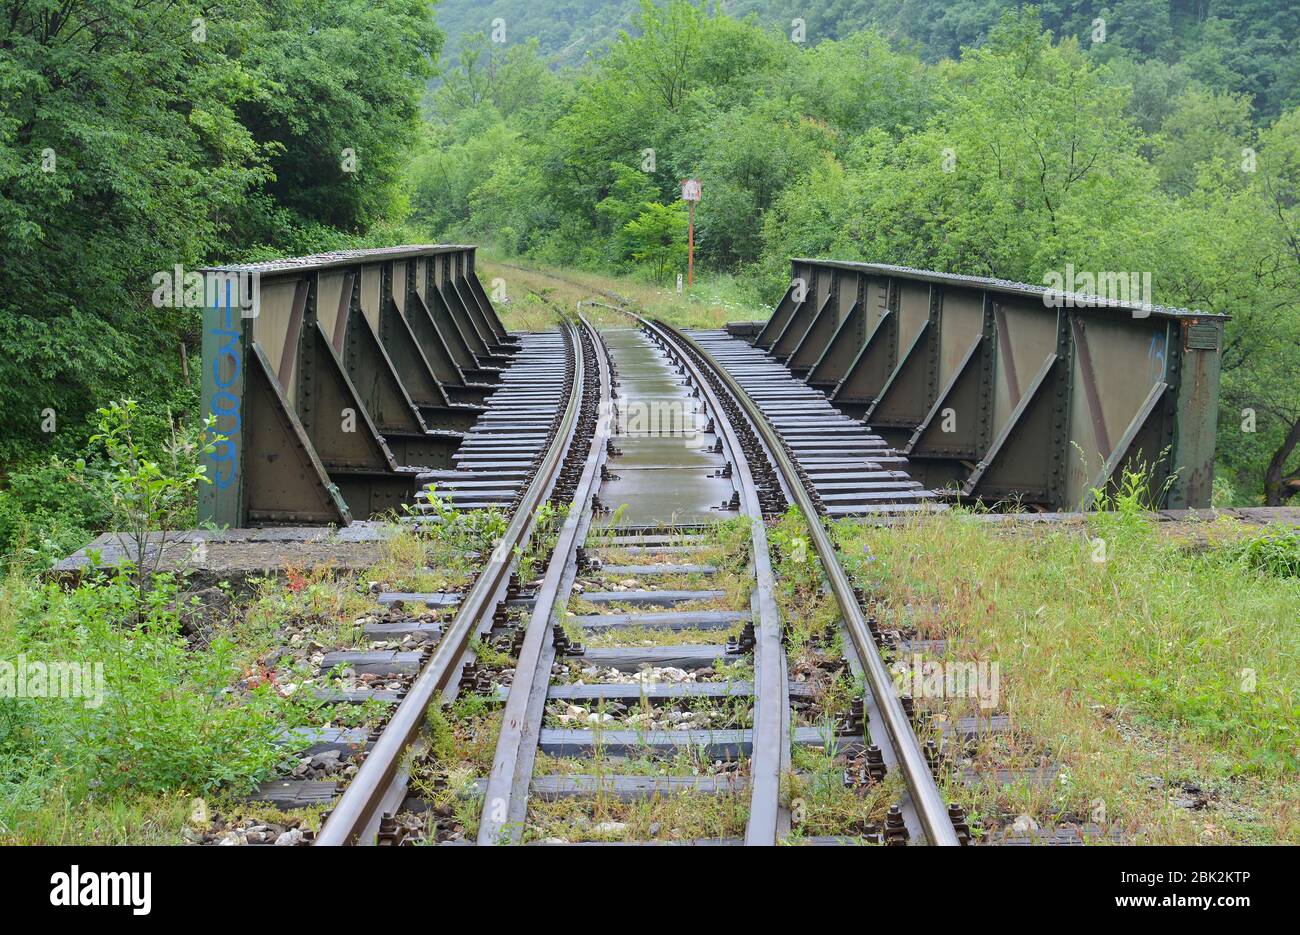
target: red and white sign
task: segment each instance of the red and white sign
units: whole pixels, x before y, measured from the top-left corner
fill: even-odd
[[[682,191],[682,200],[689,202],[696,202],[700,201],[701,195],[701,182],[697,179],[688,179],[682,181],[681,185]]]

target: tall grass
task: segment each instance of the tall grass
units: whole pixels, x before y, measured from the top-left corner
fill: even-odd
[[[1129,799],[1148,822],[1157,819],[1131,798],[1148,778],[1192,774],[1203,780],[1257,780],[1290,805],[1260,816],[1261,823],[1283,822],[1293,836],[1300,764],[1300,631],[1296,626],[1300,579],[1260,573],[1260,567],[1286,566],[1288,536],[1248,544],[1192,549],[1160,533],[1153,521],[1135,509],[1093,515],[1084,527],[1049,528],[984,523],[960,511],[885,529],[842,522],[836,531],[857,582],[879,595],[923,638],[956,640],[1000,664],[1005,707],[1019,728],[1045,746],[1057,761],[1091,776],[1093,791],[1114,802]]]

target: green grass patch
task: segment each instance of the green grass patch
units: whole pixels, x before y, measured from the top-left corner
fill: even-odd
[[[1275,534],[1193,550],[1163,535],[1140,512],[1128,510],[1091,516],[1087,524],[1045,533],[981,522],[959,511],[884,529],[845,521],[836,528],[846,564],[861,587],[883,599],[898,622],[922,639],[949,639],[1001,667],[1001,709],[1010,714],[1017,734],[1063,767],[1063,776],[1045,802],[1045,817],[1089,814],[1101,801],[1110,819],[1125,821],[1167,841],[1300,840],[1296,811],[1300,740],[1300,634],[1295,625],[1300,579],[1274,573],[1288,537]],[[1189,782],[1214,791],[1210,810],[1170,808],[1171,789]],[[1028,794],[1002,805],[1008,809],[1031,806]]]

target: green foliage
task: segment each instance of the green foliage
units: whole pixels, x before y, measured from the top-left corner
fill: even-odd
[[[656,283],[664,281],[671,271],[684,268],[687,257],[686,235],[688,218],[682,205],[664,205],[646,202],[638,216],[624,225],[622,231],[632,259],[650,270]]]
[[[654,201],[659,192],[650,177],[640,170],[617,163],[610,167],[616,175],[608,194],[596,206],[596,211],[616,234],[611,243],[612,261],[617,264],[630,256],[633,246],[627,234],[627,227],[641,215],[647,203]]]
[[[99,466],[83,465],[55,456],[48,460],[36,462],[9,475],[6,488],[0,490],[0,567],[11,558],[43,568],[74,551],[91,538],[92,530],[103,528],[109,520],[110,511],[94,489],[93,475],[99,471]]]
[[[1219,428],[1219,462],[1246,501],[1280,505],[1300,491],[1300,249],[1300,109],[1289,111],[1264,130],[1247,150],[1230,137],[1215,145],[1218,152],[1197,166],[1195,188],[1171,210],[1161,214],[1151,240],[1162,247],[1151,259],[1155,282],[1164,283],[1168,298],[1181,304],[1231,313],[1224,347]]]
[[[68,590],[54,584],[37,587],[13,575],[5,582],[0,607],[0,656],[11,661],[22,655],[27,661],[78,663],[103,676],[82,679],[82,697],[0,698],[0,786],[10,793],[0,797],[0,829],[8,829],[56,783],[81,795],[110,795],[115,791],[207,793],[220,787],[245,792],[267,775],[279,756],[269,725],[277,700],[265,689],[238,699],[226,690],[236,676],[234,643],[220,635],[202,649],[186,646],[172,605],[178,589],[175,580],[160,577],[137,625],[138,594],[129,574],[121,569]]]
[[[761,100],[748,107],[738,107],[721,114],[702,131],[697,173],[706,195],[699,204],[697,238],[702,259],[719,268],[730,268],[757,258],[762,248],[762,229],[754,220],[762,216],[791,181],[804,175],[821,161],[823,153],[835,145],[835,134],[815,119],[793,119],[787,104],[772,100]]]
[[[1297,250],[1300,110],[1285,83],[1300,25],[1275,2],[1194,15],[1155,0],[1130,0],[1096,9],[1050,3],[1022,10],[1002,2],[810,3],[757,0],[719,9],[678,0],[624,7],[628,29],[580,70],[539,79],[548,42],[542,11],[499,0],[482,13],[506,18],[508,43],[536,33],[541,41],[502,46],[475,36],[431,99],[430,135],[410,179],[418,217],[450,236],[474,237],[551,264],[627,271],[636,254],[656,279],[682,261],[668,255],[669,215],[663,207],[645,217],[643,204],[675,205],[681,178],[700,177],[704,196],[697,209],[697,265],[703,273],[732,272],[770,296],[781,294],[793,255],[827,255],[1036,282],[1063,269],[1151,271],[1156,302],[1230,313],[1224,359],[1219,461],[1238,502],[1283,503],[1300,491],[1300,260]],[[592,11],[574,2],[559,6],[551,23]],[[790,19],[806,22],[806,42],[790,42]],[[442,10],[455,24],[469,21],[455,0]],[[1239,429],[1246,408],[1257,413],[1255,433]],[[1106,19],[1106,41],[1095,41],[1093,19]],[[1237,49],[1243,42],[1257,50],[1248,63]]]
[[[171,463],[165,464],[148,457],[136,435],[136,426],[139,408],[135,400],[115,401],[98,410],[98,432],[89,440],[104,447],[109,467],[103,476],[104,492],[115,528],[133,536],[142,537],[151,531],[182,528],[192,525],[192,512],[199,483],[211,483],[205,476],[206,468],[198,463],[200,455],[211,453],[222,437],[213,433],[214,416],[188,438],[174,436],[165,453]],[[84,460],[76,466],[84,470]]]
[[[432,21],[430,0],[292,0],[262,4],[246,26],[247,46],[239,57],[241,66],[256,76],[260,87],[240,100],[239,118],[268,152],[272,179],[262,188],[275,202],[297,217],[351,231],[400,213],[398,181],[406,164],[406,146],[417,119],[421,84],[432,74],[432,61],[441,49],[442,37]]]
[[[447,555],[474,552],[486,556],[500,543],[508,526],[508,518],[497,508],[467,511],[458,510],[452,501],[438,497],[435,485],[431,484],[426,487],[432,522],[427,525],[426,531],[435,549]]]
[[[819,560],[808,537],[806,520],[797,507],[790,506],[775,525],[768,529],[768,541],[776,560],[774,571],[785,592],[808,598],[819,591],[824,581]]]
[[[840,537],[846,556],[868,547],[875,559],[856,568],[856,582],[897,606],[934,606],[939,620],[930,625],[950,640],[969,640],[1000,661],[1007,707],[1021,712],[1021,728],[1040,738],[1070,738],[1063,756],[1117,758],[1100,768],[1133,770],[1122,762],[1135,748],[1164,764],[1172,748],[1199,768],[1231,775],[1292,776],[1297,766],[1297,670],[1289,662],[1298,647],[1294,610],[1300,578],[1265,575],[1217,550],[1192,549],[1139,516],[1090,516],[1088,539],[1071,530],[1043,532],[951,514],[944,517],[878,529],[866,524],[840,523]],[[1135,744],[1113,743],[1116,720],[1130,724]],[[1093,534],[1106,539],[1101,561]]]
[[[1093,488],[1090,492],[1092,502],[1085,505],[1088,509],[1110,514],[1109,518],[1130,525],[1140,521],[1144,523],[1150,522],[1150,514],[1162,508],[1167,494],[1177,480],[1175,475],[1168,476],[1161,487],[1156,488],[1153,465],[1141,459],[1135,464],[1123,466],[1117,477],[1101,489]],[[1164,450],[1154,462],[1159,463],[1168,457],[1168,450]],[[1099,522],[1107,522],[1108,516],[1091,517]]]
[[[442,43],[426,0],[236,0],[216,13],[196,0],[103,0],[63,3],[9,3],[0,19],[0,268],[0,473],[0,549],[15,538],[20,523],[28,527],[27,547],[45,553],[100,527],[104,516],[58,499],[68,467],[94,430],[95,409],[109,399],[128,397],[140,402],[135,437],[148,448],[162,447],[174,431],[169,414],[188,414],[197,407],[199,311],[191,308],[157,308],[149,301],[154,271],[355,245],[382,220],[397,221],[405,204],[401,180],[425,82]],[[36,486],[50,484],[42,509],[32,508]],[[344,149],[356,156],[356,172],[343,171]]]
[[[484,33],[476,33],[465,38],[457,55],[455,69],[432,96],[431,110],[450,126],[481,122],[481,105],[486,105],[503,119],[510,120],[532,108],[558,91],[561,81],[546,65],[539,53],[539,42],[535,36],[503,48],[497,43],[490,43]]]
[[[1215,161],[1234,162],[1240,160],[1242,147],[1252,141],[1249,102],[1245,96],[1214,92],[1202,89],[1193,89],[1185,92],[1174,101],[1174,109],[1164,120],[1155,142],[1156,156],[1155,163],[1164,187],[1176,194],[1185,195],[1194,190],[1197,180],[1198,167]]]
[[[1276,0],[1190,5],[1160,0],[1115,0],[1105,3],[1068,3],[1046,0],[1038,6],[1044,24],[1059,39],[1078,38],[1098,61],[1141,65],[1148,76],[1173,66],[1185,77],[1221,92],[1246,93],[1261,114],[1270,118],[1300,102],[1300,51],[1297,47],[1297,20],[1293,5]],[[875,28],[891,40],[914,48],[924,60],[957,59],[964,47],[982,45],[1004,11],[1019,9],[1023,4],[1007,0],[729,0],[726,11],[739,20],[753,15],[759,25],[790,34],[795,17],[805,22],[805,42],[811,46],[848,38],[862,29]],[[542,54],[571,66],[582,64],[584,54],[600,55],[624,28],[635,31],[639,0],[554,0],[543,5],[527,0],[441,0],[437,12],[453,46],[499,16],[508,24],[507,41],[536,36]],[[1106,19],[1106,41],[1092,43],[1095,18]]]
[[[447,32],[449,52],[470,45],[498,17],[506,23],[505,40],[510,43],[536,40],[541,56],[557,59],[565,65],[579,65],[589,53],[599,53],[617,37],[619,30],[628,27],[638,7],[639,0],[549,0],[544,4],[529,0],[439,0],[436,10],[440,26]]]
[[[1231,560],[1263,573],[1279,577],[1300,578],[1300,529],[1284,526],[1267,527],[1257,535],[1245,539],[1225,548],[1225,554]]]
[[[959,64],[948,67],[940,105],[924,127],[897,140],[879,132],[862,136],[840,166],[826,166],[786,192],[764,223],[770,261],[802,251],[1039,282],[1044,270],[1062,268],[1067,260],[1084,269],[1111,269],[1120,252],[1137,239],[1139,219],[1152,208],[1154,178],[1138,151],[1139,134],[1124,115],[1124,94],[1108,85],[1072,42],[1053,47],[1033,19],[1007,19],[985,48],[969,52]]]

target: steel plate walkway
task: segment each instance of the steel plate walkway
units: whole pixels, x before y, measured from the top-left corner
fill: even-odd
[[[836,410],[822,393],[793,378],[788,370],[760,350],[720,329],[686,331],[736,379],[787,443],[796,460],[804,468],[830,516],[894,514],[943,508],[932,493],[907,474],[907,460],[867,427]]]

